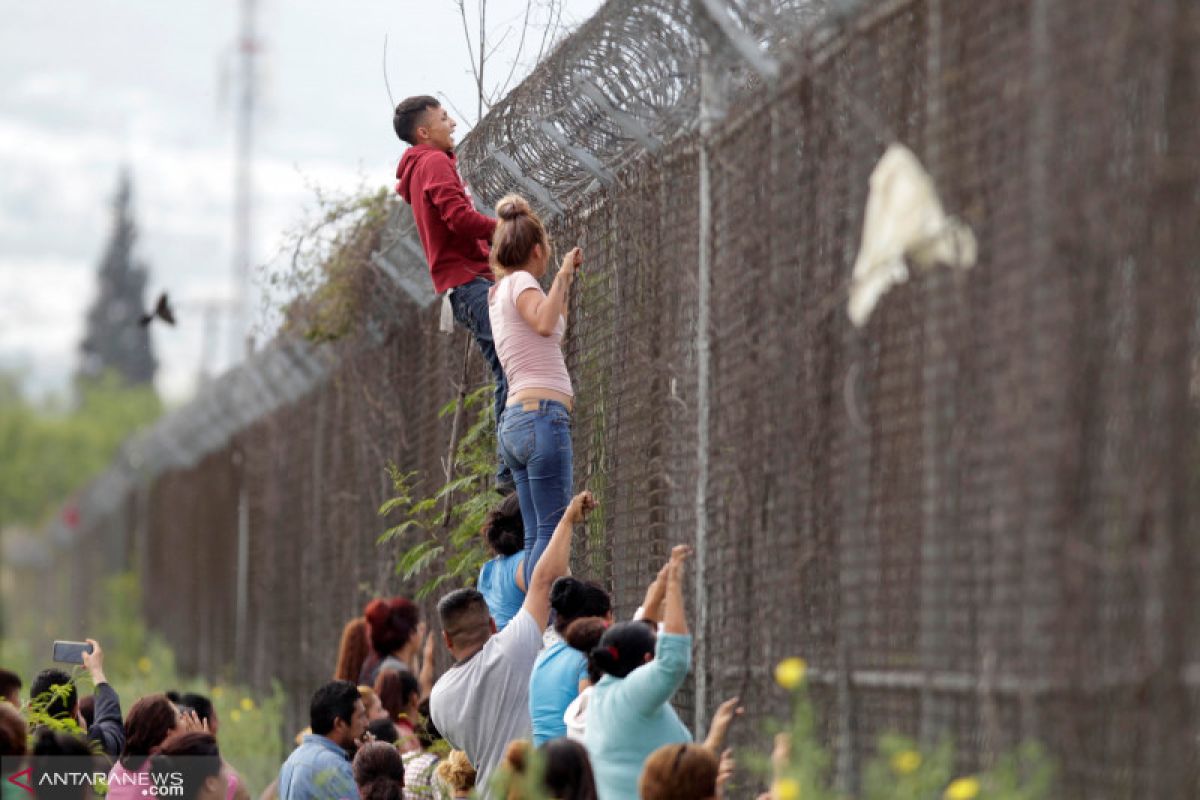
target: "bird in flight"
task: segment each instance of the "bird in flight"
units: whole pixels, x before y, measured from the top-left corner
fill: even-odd
[[[167,295],[164,291],[159,297],[153,311],[145,314],[140,319],[139,324],[144,327],[149,325],[155,317],[161,318],[165,323],[175,326],[175,318],[173,310],[170,306]]]

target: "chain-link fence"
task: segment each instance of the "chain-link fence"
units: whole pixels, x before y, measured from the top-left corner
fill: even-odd
[[[464,172],[484,207],[513,189],[530,196],[551,220],[555,243],[585,249],[565,347],[579,399],[574,421],[576,484],[597,492],[602,509],[575,548],[577,572],[609,582],[621,616],[629,615],[673,542],[692,541],[697,551],[690,611],[698,648],[693,677],[677,704],[699,728],[719,700],[738,693],[749,711],[735,742],[766,751],[761,722],[781,705],[769,668],[786,655],[806,657],[839,782],[851,791],[880,731],[954,737],[969,769],[1028,739],[1044,742],[1058,762],[1061,797],[1184,797],[1197,795],[1198,615],[1195,611],[1200,349],[1200,8],[1191,0],[827,3],[612,0],[493,111],[460,148]],[[373,594],[410,592],[390,574],[391,553],[375,545],[388,462],[440,476],[451,424],[435,411],[453,397],[465,339],[439,334],[419,250],[400,213],[364,274],[371,300],[360,336],[318,349],[283,340],[138,442],[82,503],[83,523],[47,571],[74,576],[59,601],[82,616],[97,574],[130,562],[142,571],[148,616],[193,671],[233,667],[253,683],[282,679],[299,721],[308,693],[331,673],[340,626]],[[847,321],[846,300],[872,169],[892,140],[911,147],[932,175],[947,209],[973,228],[980,257],[971,271],[933,270],[891,290],[861,330]]]

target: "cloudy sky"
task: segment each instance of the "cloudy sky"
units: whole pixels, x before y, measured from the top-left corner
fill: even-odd
[[[134,212],[140,230],[136,253],[151,271],[146,301],[166,287],[178,308],[179,327],[155,329],[154,343],[161,365],[157,385],[170,402],[180,402],[192,391],[201,362],[202,306],[230,297],[233,172],[234,45],[238,24],[238,0],[92,0],[85,2],[9,3],[0,32],[0,368],[20,370],[34,394],[65,390],[74,365],[86,310],[96,291],[95,270],[111,226],[111,200],[122,165],[128,165],[134,180]],[[257,130],[255,264],[267,264],[313,203],[313,183],[333,192],[389,184],[401,147],[390,127],[390,107],[382,76],[384,35],[388,36],[388,72],[394,96],[443,91],[460,110],[474,110],[474,89],[455,0],[358,0],[348,5],[319,0],[257,0],[262,57],[260,82],[262,100]],[[520,19],[526,0],[489,0],[489,28],[494,38]],[[576,26],[600,5],[600,0],[565,0],[565,22]],[[222,329],[211,368],[227,367],[232,351],[228,331]],[[517,36],[505,38],[494,64],[512,64]]]

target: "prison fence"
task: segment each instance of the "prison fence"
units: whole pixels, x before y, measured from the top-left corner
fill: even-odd
[[[1194,797],[1197,788],[1197,591],[1200,218],[1200,9],[1190,0],[815,3],[611,0],[487,115],[459,150],[464,172],[483,208],[514,189],[530,197],[548,219],[558,252],[579,244],[587,258],[573,294],[566,348],[579,403],[574,416],[575,486],[596,492],[601,508],[575,545],[576,572],[607,582],[621,617],[629,615],[674,542],[696,546],[688,610],[698,641],[693,674],[676,704],[699,731],[719,699],[739,694],[748,712],[734,743],[766,752],[762,722],[783,707],[770,670],[781,657],[804,656],[839,784],[851,791],[882,730],[956,740],[964,770],[984,766],[1022,741],[1042,741],[1059,765],[1059,797]],[[372,595],[411,592],[391,572],[392,551],[376,545],[388,461],[438,479],[451,431],[437,410],[454,396],[465,335],[443,336],[412,226],[400,207],[362,270],[367,310],[353,337],[319,348],[285,336],[140,439],[82,499],[79,529],[51,531],[58,546],[36,574],[80,620],[95,606],[96,576],[132,563],[143,577],[146,615],[192,671],[234,670],[250,682],[283,681],[299,728],[307,695],[331,673],[340,628]],[[845,304],[873,167],[891,141],[907,144],[930,172],[947,209],[973,228],[980,256],[972,270],[932,269],[892,289],[861,329],[848,322]],[[470,382],[486,380],[476,356]]]

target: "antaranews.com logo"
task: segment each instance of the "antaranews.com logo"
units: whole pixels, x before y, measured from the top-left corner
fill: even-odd
[[[34,797],[62,797],[72,789],[80,790],[81,795],[91,788],[93,794],[100,795],[117,786],[123,786],[134,790],[134,794],[149,798],[184,797],[184,782],[182,772],[120,771],[114,774],[98,770],[92,759],[69,757],[33,757],[32,764],[22,764],[22,759],[4,757],[1,765],[6,781]]]

